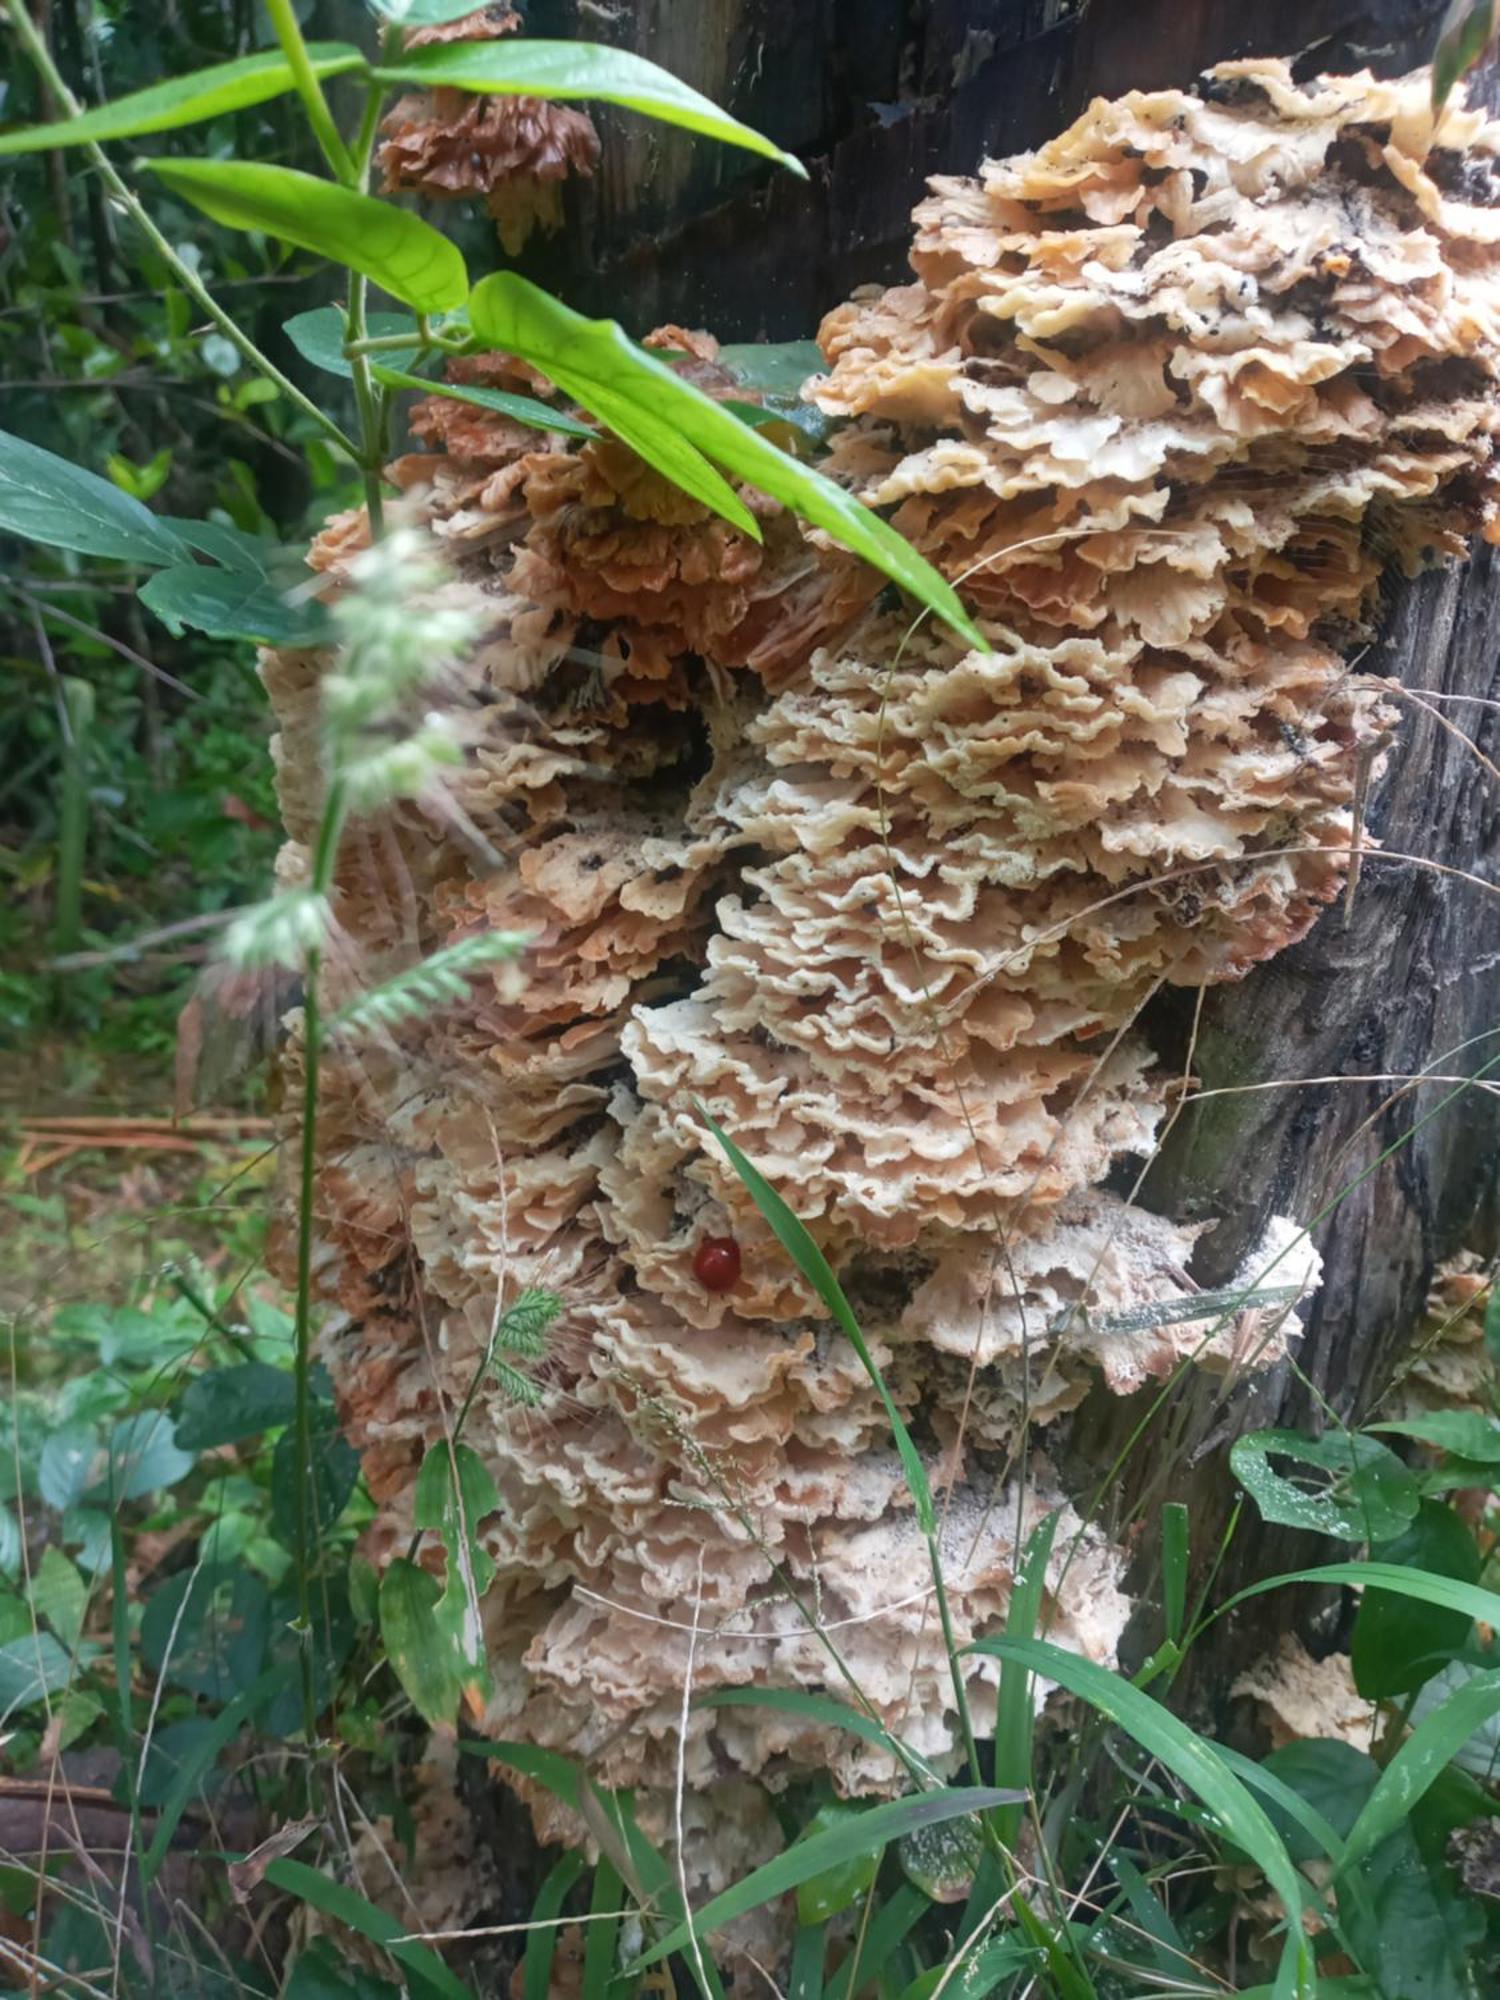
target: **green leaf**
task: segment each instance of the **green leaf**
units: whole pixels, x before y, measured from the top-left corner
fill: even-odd
[[[716,359],[743,387],[774,397],[796,398],[809,378],[827,372],[828,364],[817,342],[808,340],[786,343],[746,343],[721,346]]]
[[[698,1110],[766,1222],[847,1337],[884,1406],[914,1503],[918,1524],[924,1534],[935,1535],[937,1517],[925,1468],[846,1298],[825,1257],[794,1212],[700,1104]]]
[[[1339,1871],[1340,1875],[1356,1867],[1391,1834],[1406,1823],[1421,1798],[1480,1727],[1500,1712],[1500,1670],[1477,1673],[1428,1715],[1408,1737],[1385,1768],[1369,1800],[1350,1831]]]
[[[1282,1832],[1294,1860],[1300,1864],[1328,1859],[1340,1861],[1348,1835],[1378,1781],[1379,1769],[1368,1754],[1339,1739],[1300,1739],[1271,1752],[1258,1767],[1223,1749],[1226,1759],[1269,1799],[1269,1814]]]
[[[1015,1801],[1013,1792],[996,1788],[976,1787],[933,1791],[853,1812],[849,1818],[807,1840],[798,1842],[695,1911],[692,1927],[700,1936],[774,1900],[839,1864],[876,1851],[916,1828],[974,1814]],[[679,1924],[630,1968],[637,1972],[683,1948],[691,1934],[687,1923]]]
[[[435,1610],[443,1594],[441,1583],[427,1571],[402,1557],[390,1562],[381,1579],[378,1601],[380,1636],[390,1664],[413,1707],[432,1727],[453,1725],[464,1690],[460,1664],[447,1633],[439,1628]]]
[[[1167,1709],[1117,1675],[1051,1642],[998,1636],[975,1643],[969,1651],[1017,1661],[1063,1686],[1124,1730],[1178,1778],[1208,1808],[1224,1837],[1252,1858],[1282,1902],[1288,1928],[1275,1991],[1289,2000],[1306,1982],[1311,1970],[1310,1950],[1301,1930],[1302,1889],[1286,1845],[1265,1811],[1211,1745]]]
[[[301,1476],[306,1478],[308,1524],[313,1543],[335,1525],[354,1491],[361,1470],[358,1454],[342,1435],[333,1406],[324,1404],[315,1407],[309,1461]],[[290,1428],[278,1439],[273,1458],[271,1519],[273,1531],[289,1550],[295,1548],[297,1539],[297,1484],[299,1476],[299,1440]]]
[[[0,1576],[14,1580],[18,1577],[22,1566],[23,1541],[20,1526],[12,1509],[8,1503],[0,1502]]]
[[[1031,1675],[1018,1661],[1007,1659],[1002,1663],[994,1742],[994,1771],[997,1781],[1026,1792],[1031,1788],[1035,1714]],[[1045,1591],[1045,1581],[1060,1513],[1054,1511],[1043,1518],[1029,1536],[1008,1606],[1006,1630],[1010,1637],[1026,1640],[1035,1638]],[[1021,1828],[1021,1810],[1016,1806],[996,1815],[996,1828],[1003,1843],[1013,1847]]]
[[[462,19],[479,11],[474,0],[366,0],[378,19],[406,28],[442,24]]]
[[[428,89],[451,88],[479,94],[510,94],[546,99],[606,102],[770,158],[806,179],[806,171],[795,158],[666,71],[629,51],[585,42],[524,39],[449,43],[416,50],[374,71],[380,82],[416,84]]]
[[[0,134],[0,156],[41,151],[136,136],[184,127],[273,99],[296,88],[291,66],[279,51],[263,51],[241,59],[210,66],[130,94],[65,120]],[[363,67],[363,56],[353,45],[314,42],[307,50],[314,73],[321,78]]]
[[[1500,1627],[1500,1594],[1473,1584],[1380,1561],[1334,1563],[1282,1574],[1246,1587],[1220,1607],[1220,1616],[1247,1600],[1279,1588],[1302,1584],[1339,1584],[1360,1590],[1375,1586],[1443,1608],[1461,1610],[1473,1620]]]
[[[965,1901],[985,1850],[983,1832],[975,1819],[951,1821],[909,1833],[898,1843],[898,1859],[904,1875],[930,1900],[941,1904]]]
[[[1469,1637],[1472,1621],[1461,1612],[1437,1609],[1375,1589],[1364,1592],[1354,1626],[1351,1645],[1351,1666],[1356,1687],[1364,1698],[1377,1701],[1416,1691],[1460,1651]],[[1477,1584],[1483,1565],[1472,1534],[1450,1508],[1426,1499],[1406,1532],[1381,1546],[1381,1560]]]
[[[215,638],[287,646],[316,644],[323,635],[326,615],[317,604],[291,601],[268,575],[189,562],[161,569],[140,588],[140,599],[177,637],[187,627]]]
[[[939,1993],[942,2000],[982,2000],[1003,1982],[1024,1971],[1036,1971],[1040,1955],[1035,1947],[1012,1937],[994,1941],[965,1957],[955,1973],[946,1963],[920,1974],[900,1995],[900,2000],[938,2000]]]
[[[1411,1438],[1471,1461],[1500,1466],[1500,1421],[1476,1411],[1445,1411],[1427,1414],[1408,1420],[1371,1424],[1369,1428],[1372,1432],[1392,1433]]]
[[[533,427],[585,439],[596,437],[598,433],[590,426],[554,407],[530,396],[438,380],[431,380],[405,372],[395,366],[376,363],[371,367],[375,378],[386,387],[442,396],[491,410]]]
[[[884,1854],[884,1846],[863,1848],[800,1882],[795,1893],[798,1922],[804,1926],[828,1922],[872,1888]],[[811,1840],[863,1818],[863,1809],[843,1802],[831,1802],[818,1809],[799,1838],[799,1842]]]
[[[180,1449],[174,1441],[172,1420],[164,1410],[143,1410],[116,1425],[108,1442],[105,1471],[95,1482],[91,1496],[116,1503],[144,1498],[177,1483],[196,1466],[194,1454]]]
[[[353,380],[353,361],[343,351],[348,337],[347,318],[340,307],[326,306],[299,313],[283,323],[282,331],[301,355],[311,364],[348,382]],[[408,368],[422,351],[423,345],[416,318],[406,313],[374,312],[367,314],[365,331],[368,338],[388,338],[399,335],[410,335],[411,349],[382,350],[382,359],[394,370]]]
[[[295,1385],[291,1373],[263,1362],[251,1362],[207,1371],[193,1377],[183,1397],[175,1433],[176,1443],[186,1451],[202,1451],[230,1444],[291,1422],[295,1412]]]
[[[530,940],[528,934],[512,932],[477,932],[433,953],[350,1000],[326,1022],[328,1034],[356,1035],[376,1028],[393,1030],[469,997],[471,980],[488,966],[520,957]]]
[[[153,1882],[168,1854],[175,1830],[218,1755],[228,1746],[244,1723],[273,1695],[292,1680],[292,1667],[284,1664],[271,1667],[250,1686],[235,1696],[194,1740],[192,1749],[183,1759],[160,1806],[151,1844],[141,1863],[141,1877],[147,1887]]]
[[[1366,1435],[1336,1429],[1317,1439],[1286,1430],[1264,1430],[1245,1434],[1233,1445],[1230,1456],[1233,1473],[1256,1503],[1265,1520],[1355,1541],[1382,1542],[1400,1533],[1416,1516],[1420,1497],[1414,1476],[1388,1448]],[[1272,1455],[1312,1470],[1311,1488],[1271,1468]]]
[[[345,1966],[341,1961],[327,1937],[315,1939],[298,1954],[280,2000],[404,2000],[405,1990],[358,1967]]]
[[[471,1535],[481,1520],[498,1509],[500,1502],[493,1476],[476,1451],[461,1442],[450,1447],[441,1440],[426,1451],[415,1486],[413,1498],[413,1525],[438,1531],[445,1536],[457,1532],[462,1524]],[[455,1464],[458,1474],[456,1489],[454,1477]]]
[[[173,192],[225,226],[259,230],[359,271],[418,312],[447,311],[462,304],[468,292],[467,272],[460,251],[436,230],[410,212],[294,169],[249,162],[195,161],[161,158],[142,162]]]
[[[66,1688],[72,1679],[73,1663],[71,1655],[51,1633],[34,1631],[0,1646],[0,1721],[7,1719],[14,1710],[31,1706]]]
[[[146,1601],[140,1627],[140,1652],[146,1667],[170,1683],[219,1703],[227,1702],[259,1676],[266,1651],[270,1625],[269,1598],[264,1582],[246,1567],[229,1571],[204,1567],[169,1578]]]
[[[889,1895],[879,1898],[873,1916],[842,1963],[827,1981],[824,2000],[850,2000],[851,1993],[868,1991],[871,1978],[891,1966],[902,1943],[931,1907],[926,1896],[909,1881],[895,1886]],[[974,1821],[957,1821],[951,1825],[972,1826]],[[940,1834],[947,1829],[940,1827],[934,1830]]]
[[[111,482],[8,433],[0,432],[0,529],[34,542],[85,554],[153,565],[180,562],[187,557],[186,547],[165,523]]]
[[[400,1942],[407,1927],[357,1894],[303,1863],[281,1857],[268,1865],[264,1879],[383,1948],[424,1992],[440,1995],[440,2000],[473,2000],[472,1990],[460,1981],[429,1948],[414,1942]]]
[[[1482,60],[1490,43],[1500,31],[1500,13],[1495,0],[1451,0],[1440,25],[1431,65],[1433,111],[1440,111],[1457,83]]]
[[[920,599],[971,645],[989,649],[949,585],[893,528],[830,481],[797,462],[654,357],[633,345],[613,320],[588,321],[514,273],[494,273],[474,288],[469,317],[478,337],[531,362],[668,477],[758,539],[760,533],[737,498],[718,480],[719,496],[711,499],[701,476],[709,459],[779,500]]]
[[[1175,1643],[1181,1638],[1185,1618],[1190,1548],[1189,1510],[1183,1503],[1167,1502],[1162,1509],[1163,1622],[1165,1640]]]
[[[99,1448],[96,1434],[90,1426],[69,1425],[49,1436],[44,1444],[39,1462],[38,1481],[40,1496],[46,1505],[62,1514],[77,1505],[92,1483],[95,1458]]]
[[[1340,1889],[1340,1924],[1355,1960],[1375,1973],[1378,1992],[1387,2000],[1476,2000],[1474,1948],[1485,1935],[1485,1916],[1474,1900],[1460,1893],[1449,1868],[1425,1860],[1410,1828],[1400,1827],[1368,1857],[1358,1878],[1346,1878]],[[1343,1891],[1357,1879],[1359,1893],[1346,1901]]]
[[[31,1580],[30,1601],[36,1619],[50,1626],[61,1642],[71,1652],[77,1650],[87,1603],[88,1590],[80,1571],[56,1546],[47,1546]]]
[[[584,1869],[584,1857],[576,1852],[567,1852],[551,1868],[538,1891],[530,1913],[533,1929],[528,1939],[521,1974],[521,2000],[550,2000],[552,1970],[561,1927],[556,1922],[565,1899]]]
[[[1486,1305],[1483,1326],[1483,1335],[1486,1354],[1491,1368],[1500,1368],[1500,1283],[1492,1283]]]

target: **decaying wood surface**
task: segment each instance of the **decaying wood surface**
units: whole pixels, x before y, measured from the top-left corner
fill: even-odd
[[[675,70],[799,153],[813,170],[806,185],[675,132],[614,116],[602,179],[577,193],[568,237],[537,253],[532,265],[582,307],[614,312],[639,329],[664,320],[712,327],[722,338],[803,338],[854,285],[901,275],[911,207],[931,171],[971,171],[980,157],[1038,144],[1098,94],[1183,83],[1208,63],[1243,54],[1298,54],[1300,69],[1404,71],[1427,57],[1442,9],[1423,0],[1276,0],[1252,9],[1223,0],[831,0],[532,0],[530,30],[622,43]],[[1210,992],[1200,1014],[1192,1067],[1206,1090],[1311,1077],[1464,1075],[1500,1058],[1500,893],[1421,863],[1493,875],[1500,811],[1500,709],[1500,619],[1493,561],[1484,555],[1467,571],[1392,586],[1386,631],[1354,668],[1462,700],[1426,706],[1403,700],[1403,724],[1385,774],[1371,785],[1372,828],[1384,851],[1365,860],[1351,912],[1331,911],[1305,943],[1239,985]],[[1210,1221],[1198,1276],[1221,1284],[1273,1211],[1313,1219],[1327,1274],[1298,1362],[1226,1403],[1213,1384],[1189,1385],[1172,1413],[1176,1489],[1192,1464],[1195,1548],[1206,1554],[1233,1500],[1220,1447],[1247,1424],[1314,1422],[1320,1402],[1356,1417],[1378,1396],[1424,1297],[1435,1262],[1464,1240],[1484,1242],[1494,1185],[1500,1105],[1485,1091],[1338,1082],[1216,1096],[1181,1118],[1144,1191],[1150,1204]],[[1101,1396],[1075,1423],[1069,1474],[1083,1488],[1112,1464],[1145,1405]],[[1267,1532],[1241,1526],[1224,1581],[1309,1559],[1319,1546],[1305,1535]],[[1182,1063],[1193,1008],[1178,995],[1149,1022],[1167,1063]],[[1117,1519],[1152,1499],[1149,1479],[1132,1467],[1111,1496]],[[1203,1687],[1244,1643],[1230,1631],[1200,1656]]]

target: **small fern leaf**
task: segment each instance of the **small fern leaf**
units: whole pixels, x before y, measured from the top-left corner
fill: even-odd
[[[557,1293],[538,1288],[529,1288],[520,1294],[502,1316],[496,1329],[495,1347],[537,1360],[546,1353],[546,1334],[563,1309],[563,1300]]]
[[[530,940],[522,933],[496,932],[475,934],[441,950],[354,999],[336,1013],[328,1023],[328,1033],[354,1036],[376,1029],[392,1030],[466,998],[472,977],[488,965],[517,958]]]

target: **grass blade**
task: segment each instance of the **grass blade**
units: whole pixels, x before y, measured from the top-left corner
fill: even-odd
[[[1412,1810],[1471,1736],[1500,1710],[1500,1670],[1477,1673],[1449,1696],[1417,1726],[1385,1768],[1373,1792],[1351,1830],[1337,1873],[1344,1874],[1364,1860],[1387,1836],[1405,1825]]]
[[[339,1922],[383,1949],[405,1969],[413,1983],[444,2000],[475,2000],[471,1989],[454,1975],[437,1955],[425,1946],[407,1938],[401,1924],[354,1891],[335,1882],[311,1866],[282,1857],[269,1863],[264,1880]]]
[[[1180,1640],[1185,1619],[1190,1548],[1189,1512],[1184,1503],[1170,1502],[1163,1506],[1161,1527],[1163,1580],[1162,1584],[1164,1639],[1174,1644]]]
[[[532,1933],[523,1959],[521,2000],[549,2000],[559,1931],[558,1918],[567,1895],[583,1872],[585,1859],[579,1852],[567,1852],[551,1869],[543,1882],[532,1907],[531,1922],[540,1927]]]
[[[719,1688],[696,1698],[694,1706],[709,1708],[745,1706],[766,1707],[824,1725],[845,1729],[904,1762],[911,1756],[879,1719],[852,1707],[833,1696],[801,1690],[748,1686]]]
[[[1001,1637],[980,1641],[969,1650],[1015,1661],[1059,1683],[1124,1730],[1189,1788],[1213,1815],[1224,1835],[1254,1860],[1283,1903],[1289,1928],[1274,1990],[1279,2000],[1307,1991],[1311,1975],[1311,1951],[1301,1930],[1302,1884],[1285,1845],[1269,1818],[1217,1751],[1168,1710],[1114,1673],[1049,1642]]]
[[[790,1848],[714,1898],[695,1913],[693,1928],[701,1935],[783,1895],[822,1872],[880,1848],[917,1827],[931,1825],[1015,1802],[1013,1793],[996,1788],[976,1787],[940,1790],[880,1805]],[[691,1937],[687,1923],[680,1924],[640,1959],[632,1970],[640,1971],[681,1949]]]
[[[808,1231],[777,1192],[700,1104],[699,1112],[776,1237],[850,1341],[886,1411],[915,1505],[919,1527],[928,1537],[936,1533],[936,1515],[928,1479],[920,1457],[834,1273]]]
[[[1019,1662],[1008,1659],[1002,1662],[994,1742],[994,1772],[997,1783],[1024,1791],[1030,1789],[1034,1722],[1031,1673]],[[1007,1636],[1025,1640],[1036,1638],[1047,1572],[1059,1516],[1052,1512],[1039,1523],[1027,1541],[1019,1574],[1014,1582],[1007,1617]],[[1020,1805],[1004,1808],[995,1817],[995,1830],[1007,1848],[1013,1847],[1019,1834],[1023,1809]]]

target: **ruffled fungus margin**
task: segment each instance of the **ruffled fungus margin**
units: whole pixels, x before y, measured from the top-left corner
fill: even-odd
[[[471,748],[451,797],[396,809],[348,840],[336,916],[373,980],[440,944],[488,927],[532,933],[527,975],[359,1056],[334,1052],[324,1097],[318,1283],[329,1310],[321,1342],[394,1550],[407,1541],[414,1469],[482,1357],[496,1301],[540,1282],[567,1301],[534,1410],[481,1386],[465,1434],[493,1469],[503,1505],[482,1530],[497,1573],[484,1607],[496,1683],[484,1727],[585,1756],[605,1783],[669,1787],[690,1646],[696,1686],[823,1687],[834,1643],[877,1713],[939,1767],[954,1763],[952,1693],[911,1506],[877,1398],[709,1139],[704,1109],[758,1162],[838,1268],[939,1486],[958,1640],[1003,1624],[1020,1542],[1046,1508],[1064,1511],[1043,1612],[1050,1636],[1107,1662],[1126,1620],[1120,1553],[1077,1519],[1032,1440],[1026,1484],[1016,1474],[1022,1438],[1072,1409],[1096,1374],[1124,1392],[1196,1355],[1238,1369],[1277,1349],[1286,1315],[1190,1317],[1192,1232],[1098,1190],[1115,1161],[1149,1152],[1172,1093],[1132,1025],[1156,990],[1236,978],[1304,935],[1344,882],[1359,784],[1392,720],[1349,658],[1377,621],[1381,582],[1494,536],[1500,132],[1460,109],[1432,143],[1427,78],[1294,80],[1284,63],[1233,62],[1183,90],[1101,100],[1053,143],[934,188],[917,213],[913,284],[862,294],[827,317],[811,400],[836,421],[825,467],[900,527],[966,593],[992,648],[970,652],[758,494],[763,546],[735,534],[609,439],[579,445],[437,397],[414,413],[415,451],[393,469],[487,622],[458,690]],[[693,1709],[686,1777],[752,1829],[754,1789],[818,1766],[849,1794],[893,1788],[901,1773],[872,1745],[769,1710]],[[293,876],[316,809],[317,657],[267,655]],[[739,394],[707,337],[663,334],[710,393]],[[550,392],[516,362],[497,355],[457,364],[459,377]],[[348,518],[314,552],[332,590],[363,524]],[[697,1253],[708,1237],[737,1245],[732,1281],[706,1287]],[[972,1669],[977,1723],[993,1715],[993,1665]]]

